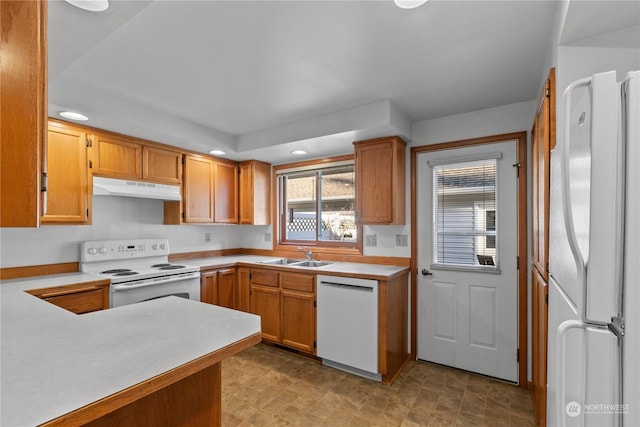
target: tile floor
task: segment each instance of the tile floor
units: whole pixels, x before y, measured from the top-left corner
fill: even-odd
[[[260,344],[222,362],[222,427],[239,426],[294,425],[309,426],[534,426],[532,397],[529,391],[491,379],[424,362],[410,362],[393,385],[389,386],[341,372],[300,356],[272,347]]]

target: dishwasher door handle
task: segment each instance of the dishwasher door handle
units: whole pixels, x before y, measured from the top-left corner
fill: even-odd
[[[333,282],[321,281],[321,285],[328,287],[341,288],[358,291],[369,292],[373,292],[373,288],[369,286],[365,286],[352,284],[340,283]]]

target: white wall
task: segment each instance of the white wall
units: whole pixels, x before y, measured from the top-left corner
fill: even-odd
[[[252,226],[222,225],[163,225],[163,201],[153,200],[115,197],[93,196],[93,225],[83,226],[65,226],[49,225],[38,228],[4,228],[0,230],[0,237],[2,244],[0,248],[0,264],[5,267],[59,263],[79,261],[79,245],[81,241],[90,240],[140,238],[169,238],[171,253],[221,249],[241,247],[255,235],[260,235],[264,241],[264,232]],[[211,243],[205,243],[205,233],[211,233]],[[256,243],[254,247],[261,247]]]

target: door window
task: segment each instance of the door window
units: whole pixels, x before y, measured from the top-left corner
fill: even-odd
[[[496,210],[497,178],[495,158],[433,165],[433,203],[434,209],[433,224],[434,246],[432,268],[478,268],[484,270],[496,270],[498,265],[497,231],[496,224],[498,217]]]

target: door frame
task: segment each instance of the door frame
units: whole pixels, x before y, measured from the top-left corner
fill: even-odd
[[[518,251],[518,360],[518,387],[528,387],[527,373],[528,367],[527,353],[528,349],[528,270],[527,256],[528,234],[527,209],[527,175],[527,135],[526,131],[511,133],[412,147],[410,160],[411,174],[411,305],[411,356],[413,360],[417,360],[417,277],[418,273],[417,216],[417,156],[422,153],[447,149],[457,148],[515,140],[517,141],[517,156],[518,178],[517,189],[518,193],[517,202],[517,222],[518,236],[525,236],[526,238],[519,238],[517,243]]]

